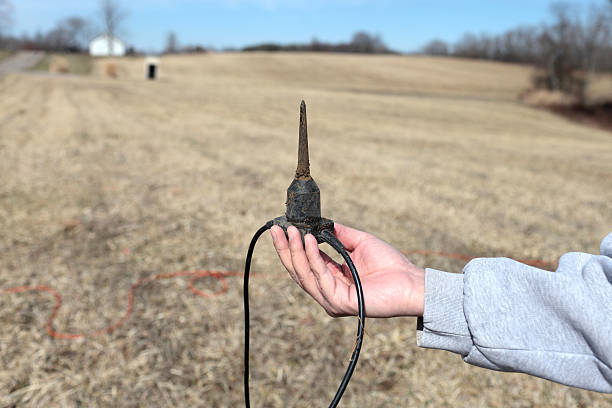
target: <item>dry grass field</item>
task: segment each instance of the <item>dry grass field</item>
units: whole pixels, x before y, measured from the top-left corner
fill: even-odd
[[[64,296],[54,327],[61,332],[85,332],[117,322],[124,310],[131,283],[157,273],[201,269],[241,271],[250,236],[263,222],[284,212],[284,195],[295,171],[299,101],[307,101],[312,172],[321,190],[324,216],[371,232],[404,250],[419,248],[482,255],[553,260],[570,249],[597,253],[600,241],[612,228],[612,133],[576,124],[547,112],[519,104],[516,97],[529,83],[530,69],[518,65],[415,57],[253,53],[162,57],[159,81],[145,82],[142,59],[117,59],[118,78],[104,77],[104,60],[96,60],[90,76],[7,75],[0,78],[0,289],[20,285],[51,285]],[[52,339],[44,330],[55,301],[50,293],[0,294],[0,407],[238,407],[242,405],[242,281],[230,276],[228,293],[210,299],[192,295],[184,278],[151,282],[136,291],[131,319],[111,334],[76,340]],[[514,373],[497,373],[464,364],[458,355],[415,347],[415,319],[367,320],[363,352],[342,407],[611,407],[612,396],[583,391]],[[254,272],[264,274],[251,286],[251,390],[253,407],[322,407],[330,401],[346,366],[354,340],[355,318],[331,319],[291,282],[277,259],[267,235],[255,250]],[[462,262],[414,255],[416,265],[460,272]],[[195,282],[198,290],[219,290],[219,282],[210,278]]]
[[[4,50],[0,50],[0,61],[7,58],[11,55],[11,52]]]
[[[92,58],[84,54],[48,54],[30,69],[34,71],[53,72],[57,73],[59,67],[63,68],[63,72],[81,75],[89,74],[92,69]]]

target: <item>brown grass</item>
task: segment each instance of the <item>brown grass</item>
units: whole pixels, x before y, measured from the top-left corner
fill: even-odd
[[[525,103],[531,106],[543,108],[546,108],[554,106],[570,106],[578,103],[578,99],[560,91],[550,91],[541,89],[537,90],[533,89],[525,92],[521,94],[521,100]]]
[[[590,102],[596,103],[600,103],[603,101],[608,101],[612,100],[612,74],[609,73],[605,74],[599,74],[593,75],[588,88],[588,95]]]
[[[56,56],[51,61],[49,65],[49,72],[52,73],[69,73],[70,71],[70,66],[68,60],[64,57],[60,56]]]
[[[9,57],[13,54],[13,52],[5,50],[0,50],[0,62],[5,59]]]
[[[211,269],[241,270],[249,237],[263,222],[283,212],[284,193],[295,168],[299,100],[305,99],[309,107],[311,170],[321,189],[325,216],[372,232],[403,249],[420,248],[488,256],[501,255],[552,260],[568,250],[595,252],[612,223],[612,139],[610,133],[579,125],[518,103],[516,97],[529,83],[529,69],[514,65],[417,57],[254,53],[162,58],[163,80],[145,81],[141,59],[116,59],[122,74],[116,81],[103,76],[103,59],[95,64],[92,77],[0,76],[0,175],[0,287],[38,283],[55,286],[65,297],[55,327],[62,331],[84,331],[114,322],[121,314],[130,285],[143,276],[176,270]],[[78,341],[51,340],[43,329],[54,300],[46,294],[0,295],[0,406],[103,406],[233,407],[242,405],[242,307],[240,279],[231,277],[227,295],[209,299],[192,296],[182,279],[153,282],[136,293],[134,316],[113,335]],[[369,320],[360,364],[342,402],[345,407],[447,406],[460,407],[610,407],[612,397],[571,388],[519,374],[499,373],[465,365],[457,355],[415,347],[414,319]],[[355,319],[331,319],[295,286],[282,270],[267,236],[256,249],[254,268],[270,277],[252,280],[252,406],[291,407],[327,406],[346,365],[354,339]],[[461,262],[415,256],[418,265],[460,271]],[[216,289],[216,280],[198,282],[199,289]]]
[[[118,67],[117,63],[111,62],[105,62],[104,65],[104,72],[106,76],[112,78],[116,78],[118,75]]]
[[[36,71],[42,71],[54,73],[70,73],[76,75],[87,75],[91,73],[92,67],[92,58],[86,54],[48,54],[29,70]]]
[[[597,74],[592,77],[589,88],[588,86],[585,99],[581,100],[571,95],[557,91],[552,91],[541,89],[527,89],[520,93],[519,97],[520,101],[530,106],[547,110],[584,125],[596,127],[607,130],[612,131],[612,74]]]

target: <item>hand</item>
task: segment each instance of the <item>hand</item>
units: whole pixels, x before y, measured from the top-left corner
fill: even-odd
[[[366,317],[422,316],[425,278],[425,271],[415,266],[395,248],[370,234],[335,223],[335,234],[349,252],[358,272],[363,287]],[[288,228],[289,241],[280,227],[272,226],[271,233],[275,248],[283,264],[293,279],[323,307],[331,317],[357,315],[357,296],[351,273],[346,263],[339,265],[323,252],[319,250],[316,239],[310,233],[305,236],[305,249],[298,230],[292,226]]]

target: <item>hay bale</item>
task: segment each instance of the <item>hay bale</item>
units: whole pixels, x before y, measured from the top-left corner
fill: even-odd
[[[116,63],[112,62],[106,62],[104,65],[104,72],[105,76],[112,78],[117,78],[118,76],[118,67]]]
[[[59,56],[54,57],[54,58],[49,65],[49,72],[52,73],[69,73],[70,71],[70,65],[68,61],[65,57]]]

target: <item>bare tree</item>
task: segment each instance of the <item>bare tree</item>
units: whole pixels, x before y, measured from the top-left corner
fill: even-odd
[[[8,32],[13,23],[14,8],[10,0],[0,0],[0,38],[4,34]]]
[[[74,45],[80,49],[86,49],[88,41],[92,35],[92,26],[89,21],[77,16],[73,16],[75,17],[70,17],[64,20],[68,30],[71,41]]]
[[[553,90],[557,90],[574,95],[580,100],[584,101],[586,88],[594,71],[605,68],[605,63],[604,59],[609,52],[612,35],[610,28],[607,10],[602,7],[592,6],[587,13],[578,7],[566,2],[560,2],[552,5],[551,10],[553,18],[553,23],[543,28],[539,44],[540,59],[539,63],[545,74],[535,77],[535,87],[545,87]]]
[[[52,29],[46,33],[45,38],[45,48],[51,50],[64,52],[69,50],[69,42],[68,33],[63,27],[59,26]]]
[[[592,6],[590,10],[586,21],[582,30],[583,61],[583,65],[589,77],[603,64],[602,58],[608,55],[609,49],[607,49],[612,39],[612,20],[607,10],[601,7]]]
[[[167,35],[166,39],[166,43],[165,52],[168,53],[176,53],[178,50],[178,42],[177,37],[175,32],[169,32]]]
[[[449,54],[449,47],[447,43],[442,40],[438,39],[433,39],[425,45],[422,49],[422,53],[429,55],[441,56],[445,56]]]
[[[108,48],[111,55],[113,54],[113,41],[115,37],[121,29],[127,16],[127,13],[116,0],[99,0],[100,15],[101,22],[104,28],[104,31],[108,39]]]
[[[82,50],[86,48],[87,42],[92,32],[90,23],[86,20],[77,16],[73,16],[62,19],[58,22],[55,29],[48,34],[54,34],[55,38],[61,40],[61,45],[65,50],[74,52]]]
[[[363,31],[359,31],[354,34],[351,41],[349,45],[352,52],[369,53],[383,53],[388,51],[388,47],[384,43],[380,35],[372,35],[367,32]]]
[[[487,42],[485,38],[480,38],[475,35],[470,33],[465,33],[462,37],[454,46],[453,54],[458,57],[475,58],[487,58],[488,51],[486,49],[487,46],[486,43]]]
[[[482,34],[478,36],[470,33],[465,34],[453,47],[453,55],[461,57],[498,60],[502,61],[534,64],[539,69],[534,76],[534,87],[569,93],[584,103],[587,87],[593,73],[599,71],[612,71],[612,0],[608,4],[592,5],[588,8],[575,2],[558,2],[551,5],[549,23],[538,26],[523,26],[495,35]]]

